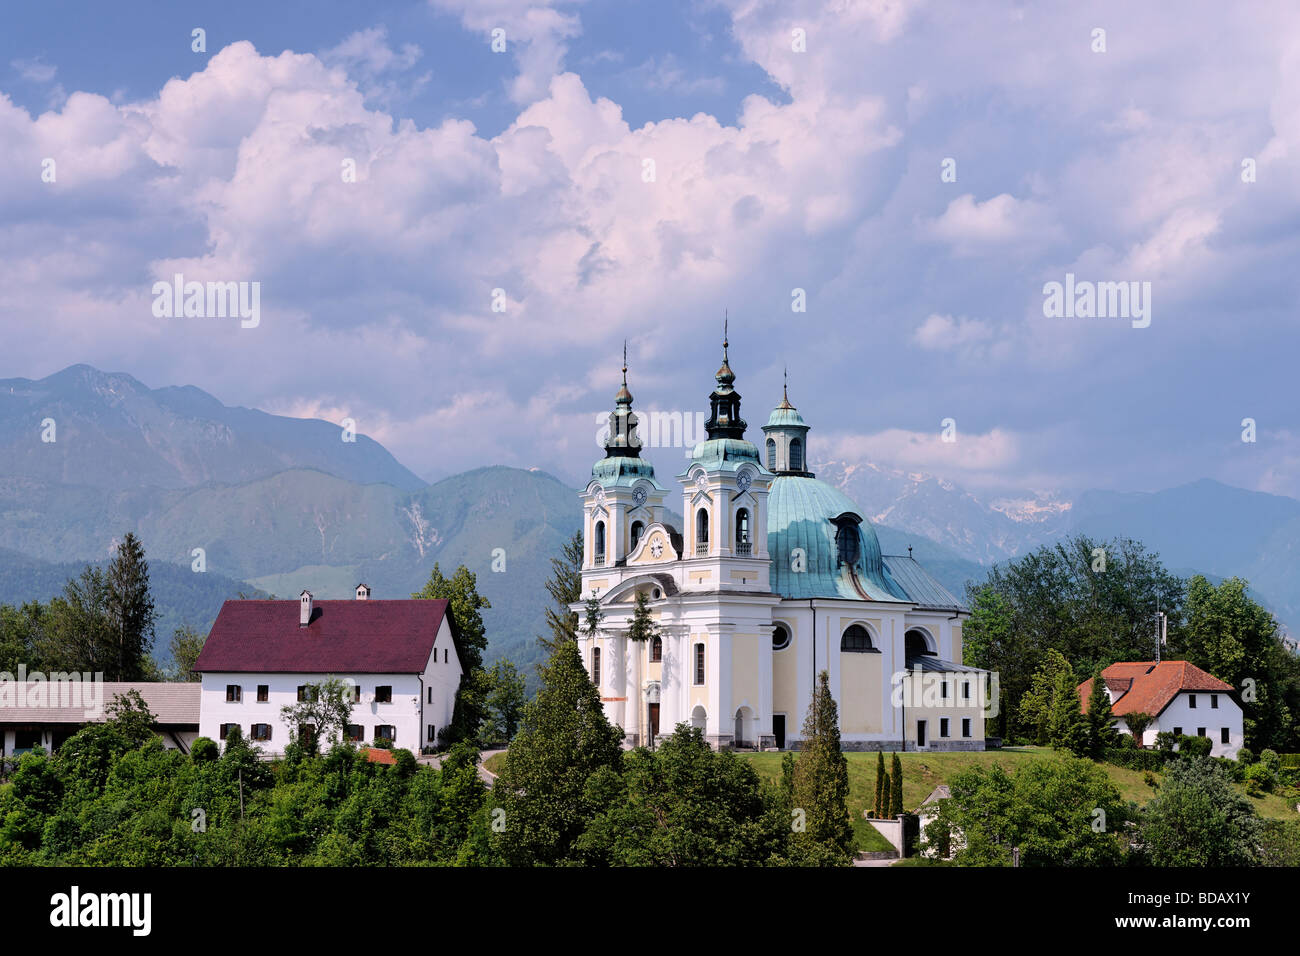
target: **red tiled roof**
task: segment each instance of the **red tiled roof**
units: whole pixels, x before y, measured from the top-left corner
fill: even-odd
[[[395,765],[396,759],[392,752],[388,750],[380,748],[363,748],[361,752],[365,755],[367,760],[372,763],[391,765]]]
[[[1180,691],[1202,691],[1232,693],[1232,687],[1189,662],[1183,661],[1165,661],[1158,663],[1152,662],[1121,662],[1110,665],[1102,671],[1102,677],[1108,688],[1121,694],[1112,704],[1112,711],[1116,716],[1144,712],[1157,717]],[[1089,679],[1078,686],[1082,709],[1086,713],[1093,682]],[[1130,686],[1124,691],[1125,682]]]
[[[451,622],[447,600],[408,599],[404,600],[315,600],[309,625],[300,628],[298,600],[226,600],[195,665],[197,672],[334,673],[420,673],[431,656],[444,615]]]

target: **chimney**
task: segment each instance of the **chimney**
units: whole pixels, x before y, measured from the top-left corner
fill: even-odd
[[[370,590],[368,586],[361,582],[356,588],[356,600],[368,600],[370,596]]]
[[[300,595],[300,627],[308,627],[312,613],[312,609],[313,597],[310,591],[304,589]]]

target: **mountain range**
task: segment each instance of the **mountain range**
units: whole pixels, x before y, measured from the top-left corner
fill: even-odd
[[[347,598],[360,580],[370,585],[376,598],[407,596],[423,586],[436,561],[448,575],[460,563],[472,569],[492,607],[483,613],[490,640],[489,659],[504,657],[526,667],[539,659],[535,636],[543,632],[550,560],[582,522],[577,489],[542,471],[491,465],[428,484],[401,465],[382,445],[360,434],[345,442],[339,425],[229,406],[193,386],[151,389],[125,374],[76,365],[41,380],[0,379],[0,602],[47,599],[86,563],[105,561],[126,530],[136,531],[148,551],[160,614],[160,646],[180,622],[206,630],[224,598],[295,594],[305,586],[321,598]],[[1124,534],[1147,542],[1176,572],[1245,576],[1282,621],[1300,619],[1300,501],[1202,481],[1146,495],[1093,491],[1068,498],[1032,492],[986,500],[943,479],[871,463],[820,462],[817,476],[840,488],[867,511],[887,553],[912,552],[955,594],[989,566],[1079,530],[1100,537]]]

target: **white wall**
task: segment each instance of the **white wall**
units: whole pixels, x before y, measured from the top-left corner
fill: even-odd
[[[1201,691],[1181,691],[1143,733],[1143,746],[1155,747],[1156,735],[1161,732],[1171,732],[1180,727],[1183,735],[1196,736],[1199,728],[1204,727],[1213,744],[1211,755],[1234,758],[1243,743],[1243,718],[1240,706],[1225,692],[1216,692],[1218,707],[1212,708],[1211,692]],[[1124,733],[1131,733],[1123,718],[1118,718],[1116,727]],[[1221,743],[1221,730],[1224,726],[1229,729],[1229,744]],[[1189,697],[1196,697],[1196,707],[1192,708]]]

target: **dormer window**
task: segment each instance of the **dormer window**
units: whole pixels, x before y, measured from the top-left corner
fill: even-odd
[[[837,560],[839,565],[857,566],[861,557],[861,537],[857,522],[850,517],[846,516],[835,520],[837,528],[836,541]]]

